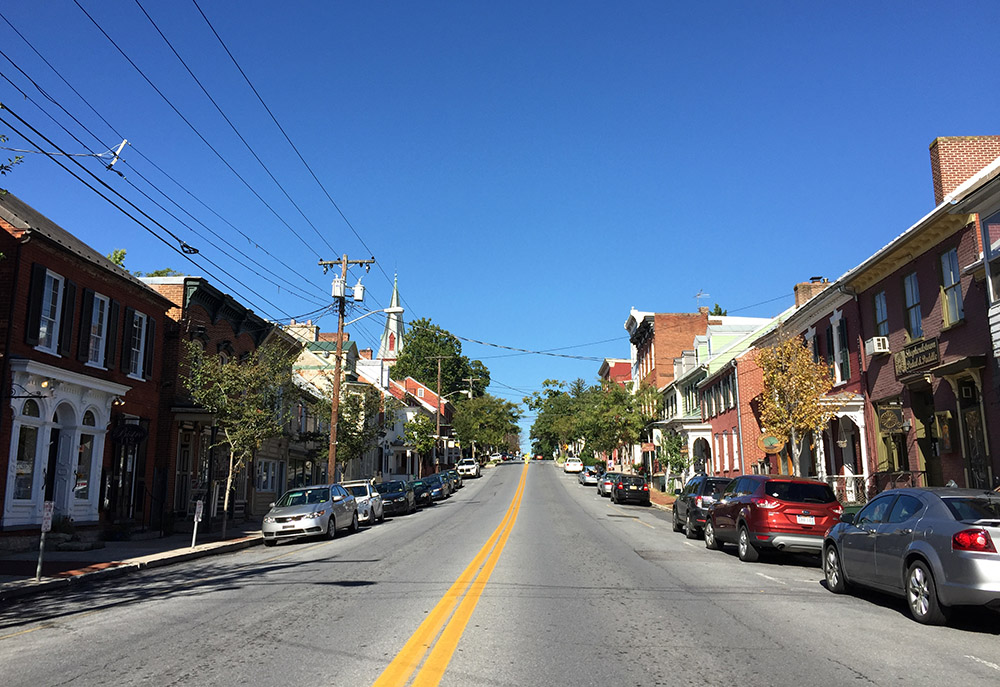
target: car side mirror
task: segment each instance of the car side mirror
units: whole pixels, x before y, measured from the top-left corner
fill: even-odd
[[[721,505],[722,504],[726,504],[730,500],[729,497],[721,497],[715,502]]]
[[[674,489],[672,493],[676,496],[681,494],[681,489]]]
[[[343,501],[343,496],[341,495],[335,495],[333,498],[333,502],[336,503],[341,501],[342,499]]]
[[[269,508],[273,508],[275,506],[275,502],[271,502],[270,504],[269,502]]]
[[[848,513],[846,512],[841,514],[840,518],[840,522],[850,524],[854,524],[855,520],[855,513]]]

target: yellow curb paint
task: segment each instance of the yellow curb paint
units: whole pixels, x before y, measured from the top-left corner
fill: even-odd
[[[453,612],[455,607],[468,590],[474,575],[489,555],[494,546],[505,532],[509,535],[508,524],[514,522],[527,475],[526,469],[522,469],[522,475],[514,497],[501,522],[471,562],[428,615],[389,665],[375,681],[372,687],[401,687],[405,685],[432,646],[442,627]]]

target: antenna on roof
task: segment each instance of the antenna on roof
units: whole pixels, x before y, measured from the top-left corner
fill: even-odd
[[[711,295],[707,293],[700,289],[698,293],[695,296],[697,307],[701,307],[700,304],[700,300],[703,298],[707,298]]]

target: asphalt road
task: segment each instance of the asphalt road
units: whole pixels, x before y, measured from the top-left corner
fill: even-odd
[[[902,602],[873,595],[835,596],[822,587],[818,557],[785,557],[749,565],[671,532],[668,514],[649,508],[613,505],[549,463],[499,465],[438,506],[330,541],[301,541],[204,559],[0,606],[0,685],[351,685],[396,684],[465,686],[634,685],[704,685],[989,684],[1000,682],[1000,617],[987,613],[964,613],[949,627],[925,627],[911,621]]]

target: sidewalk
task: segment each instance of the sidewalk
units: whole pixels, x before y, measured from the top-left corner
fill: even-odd
[[[662,510],[668,511],[672,511],[672,505],[675,499],[674,494],[668,494],[652,487],[650,490],[650,499],[653,506]]]
[[[62,588],[75,583],[123,575],[136,570],[159,567],[179,562],[251,547],[262,543],[259,522],[248,521],[228,525],[226,540],[221,540],[221,532],[218,528],[208,533],[199,532],[196,547],[191,547],[191,533],[181,533],[163,537],[104,542],[104,547],[85,551],[57,551],[47,547],[44,556],[41,581],[35,582],[38,554],[37,548],[32,551],[0,554],[0,601]]]

